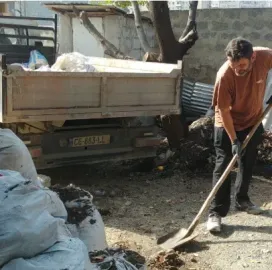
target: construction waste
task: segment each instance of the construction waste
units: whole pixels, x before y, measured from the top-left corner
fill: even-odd
[[[93,72],[97,71],[95,67],[91,62],[91,57],[84,56],[84,55],[77,52],[67,53],[61,55],[57,58],[55,63],[50,67],[48,62],[44,55],[42,55],[38,50],[34,50],[30,52],[30,57],[28,62],[23,64],[19,63],[14,63],[8,66],[9,71],[32,71],[43,72],[47,71],[58,72],[62,71],[63,72]]]
[[[262,143],[258,146],[258,160],[263,163],[270,165],[272,165],[272,131],[266,131],[263,135],[263,139]]]
[[[158,159],[163,161],[160,164],[158,161],[158,165],[168,164],[171,168],[188,169],[192,171],[211,172],[214,167],[215,155],[213,143],[214,117],[202,117],[192,123],[189,127],[189,133],[187,137],[181,141],[180,147],[180,151],[173,153],[169,153],[169,146],[167,140],[162,141],[160,148],[158,151]],[[272,130],[266,130],[263,135],[263,139],[261,143],[258,148],[257,162],[264,164],[268,166],[272,166]]]
[[[65,224],[67,213],[64,206],[58,197],[57,194],[47,189],[40,188],[17,172],[5,170],[0,170],[0,202],[1,206],[0,219],[0,268],[3,270],[14,270],[16,269],[25,270],[67,269],[71,270],[82,269],[91,269],[86,246],[79,239],[73,238]]]
[[[66,187],[54,186],[50,189],[36,185],[35,182],[23,177],[19,172],[7,170],[0,170],[0,202],[1,206],[0,217],[0,269],[5,270],[41,270],[56,269],[79,270],[94,270],[105,269],[128,270],[146,269],[142,261],[137,256],[131,257],[129,251],[113,249],[108,248],[106,240],[104,224],[100,215],[96,208],[92,202],[92,197],[90,193],[72,185]]]
[[[63,187],[59,185],[55,185],[50,188],[52,191],[56,192],[63,203],[67,211],[67,220],[66,225],[74,237],[78,238],[83,241],[87,248],[88,252],[100,251],[106,249],[108,246],[106,241],[105,228],[102,218],[100,214],[93,203],[93,196],[87,191],[75,186],[73,184]]]
[[[120,248],[112,248],[110,249],[106,249],[101,251],[89,253],[91,263],[95,264],[99,267],[101,267],[97,269],[114,270],[147,270],[146,266],[145,265],[145,259],[137,253],[133,251],[129,250],[125,250]]]

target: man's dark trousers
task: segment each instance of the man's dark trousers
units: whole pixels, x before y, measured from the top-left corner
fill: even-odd
[[[250,183],[252,176],[253,171],[253,167],[256,161],[257,153],[257,146],[261,141],[264,130],[262,123],[258,128],[248,144],[245,150],[244,154],[242,158],[238,163],[239,167],[236,179],[235,188],[235,198],[236,202],[240,203],[249,200],[248,193]],[[224,128],[218,127],[214,127],[214,145],[216,153],[216,158],[215,167],[213,173],[213,186],[215,185],[222,175],[229,163],[233,156],[232,151],[231,142]],[[222,217],[226,216],[230,208],[231,200],[231,180],[229,176],[222,185],[218,191],[210,207],[209,214],[217,214]],[[237,137],[242,143],[252,128],[251,127],[244,130],[236,132]]]

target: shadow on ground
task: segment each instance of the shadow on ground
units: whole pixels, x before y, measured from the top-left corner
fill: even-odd
[[[139,170],[139,166],[132,163],[127,163],[123,164],[101,164],[85,166],[77,166],[66,168],[60,168],[40,171],[39,173],[49,175],[52,179],[52,184],[60,184],[65,185],[73,183],[89,190],[94,196],[95,203],[102,214],[104,222],[107,227],[114,228],[152,237],[159,237],[181,227],[186,228],[188,227],[204,202],[211,188],[211,177],[207,177],[207,174],[196,175],[191,172],[148,170],[150,169],[144,167],[144,172]],[[260,226],[256,227],[244,225],[224,225],[223,233],[218,236],[216,243],[220,243],[220,238],[224,239],[224,243],[226,243],[226,239],[230,238],[235,231],[255,232],[267,234],[272,234],[272,226]],[[267,188],[267,184],[262,183],[254,184],[252,191],[255,202],[261,204],[271,198],[271,190]],[[213,241],[205,240],[200,243],[195,241],[183,246],[181,250],[192,253],[207,249]],[[252,241],[245,238],[242,240],[236,240],[243,242]],[[238,214],[231,211],[229,215]]]

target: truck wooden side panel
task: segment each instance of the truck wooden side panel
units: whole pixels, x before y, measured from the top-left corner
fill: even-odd
[[[173,69],[169,72],[150,72],[148,71],[138,72],[127,70],[127,72],[67,72],[21,71],[12,72],[8,75],[4,75],[6,80],[6,87],[2,87],[2,102],[4,106],[2,110],[2,123],[63,120],[98,118],[146,116],[165,114],[174,114],[179,113],[180,109],[179,99],[180,97],[180,91],[181,69],[176,65],[170,65]]]

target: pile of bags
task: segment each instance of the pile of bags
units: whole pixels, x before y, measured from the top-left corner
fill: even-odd
[[[66,53],[59,56],[54,64],[51,68],[51,71],[58,71],[77,72],[95,72],[96,70],[94,66],[90,63],[89,62],[89,58],[77,52],[73,52],[71,53]]]
[[[0,270],[7,270],[82,270],[96,270],[105,269],[130,270],[145,269],[145,265],[135,260],[131,261],[127,251],[111,249],[107,246],[104,224],[101,216],[93,203],[93,196],[88,192],[73,185],[63,187],[56,185],[50,189],[42,185],[41,179],[46,186],[50,186],[49,180],[38,176],[35,167],[29,152],[24,143],[9,129],[0,129],[0,250]],[[98,258],[97,253],[104,255]]]
[[[29,62],[21,64],[19,63],[14,63],[9,66],[9,70],[14,71],[51,71],[56,72],[60,71],[73,72],[93,72],[97,71],[95,67],[90,63],[90,58],[79,53],[78,52],[66,53],[59,56],[54,64],[50,67],[48,62],[44,55],[37,50],[34,50],[30,52]]]
[[[17,269],[24,270],[41,270],[56,269],[83,270],[92,269],[88,254],[87,248],[81,240],[73,237],[65,224],[67,217],[67,212],[63,204],[56,194],[48,189],[38,187],[30,181],[22,177],[20,173],[6,170],[0,170],[0,202],[1,206],[0,213],[0,266],[2,270],[13,270]]]
[[[0,169],[5,170],[10,170],[20,172],[23,177],[32,181],[36,185],[40,187],[42,186],[40,180],[39,182],[36,169],[31,156],[27,148],[23,142],[9,129],[0,129]]]
[[[101,216],[99,212],[93,203],[93,198],[91,194],[87,191],[73,185],[69,185],[65,187],[58,185],[51,187],[50,189],[58,194],[59,197],[64,204],[68,214],[67,219],[66,225],[73,236],[82,240],[87,248],[88,252],[92,252],[106,249],[108,247],[105,233],[104,224]]]

